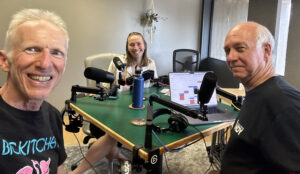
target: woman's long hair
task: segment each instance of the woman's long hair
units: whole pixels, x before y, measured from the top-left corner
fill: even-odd
[[[141,62],[141,66],[147,66],[149,62],[147,55],[147,44],[142,34],[138,32],[133,32],[129,33],[129,34],[127,38],[126,45],[126,57],[127,65],[132,65],[134,61],[134,59],[131,55],[128,49],[128,41],[129,37],[133,36],[134,35],[138,35],[142,37],[144,44],[145,48]]]

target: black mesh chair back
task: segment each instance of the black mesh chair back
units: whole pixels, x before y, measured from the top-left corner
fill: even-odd
[[[187,49],[177,49],[173,51],[173,72],[193,72],[198,70],[199,58],[199,53],[197,50]]]

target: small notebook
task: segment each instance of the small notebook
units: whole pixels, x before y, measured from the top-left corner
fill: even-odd
[[[204,76],[206,72],[174,72],[169,74],[170,87],[170,91],[171,101],[172,101],[187,107],[200,113],[200,106],[198,100],[197,94],[193,94],[195,89],[200,89],[202,82]],[[208,111],[207,115],[208,121],[201,120],[192,118],[188,116],[185,116],[187,119],[190,125],[195,125],[221,122],[232,121],[237,117],[231,112],[219,107],[217,101],[216,89],[215,89],[212,96],[210,100],[207,104],[208,107]]]

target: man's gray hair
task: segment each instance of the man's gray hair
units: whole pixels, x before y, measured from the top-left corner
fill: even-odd
[[[270,31],[264,26],[260,25],[258,25],[256,32],[256,44],[257,48],[262,46],[263,43],[269,43],[271,47],[272,53],[274,50],[273,51],[274,47],[274,38]]]
[[[12,19],[9,25],[9,27],[7,31],[4,46],[4,50],[5,50],[8,57],[10,60],[10,53],[14,39],[15,32],[19,25],[20,25],[25,22],[30,21],[43,20],[52,23],[65,33],[67,39],[67,43],[66,47],[68,48],[69,37],[68,34],[65,22],[58,15],[53,12],[47,11],[48,10],[34,9],[23,9],[12,16]]]

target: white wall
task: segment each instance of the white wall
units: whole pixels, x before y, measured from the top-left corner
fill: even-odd
[[[300,72],[300,62],[299,58],[300,52],[300,23],[299,19],[300,11],[300,0],[292,0],[290,24],[289,28],[286,58],[285,73],[284,78],[298,89],[300,89],[300,80],[299,76]],[[249,0],[249,20],[258,22],[266,26],[270,30],[273,35],[275,34],[276,21],[277,1],[271,0],[263,0],[265,1],[257,0]],[[266,8],[268,9],[266,12]]]
[[[300,90],[300,80],[299,76],[300,72],[300,41],[299,43],[300,37],[300,23],[299,19],[300,13],[300,1],[296,0],[292,0],[292,9],[290,25],[288,40],[288,45],[287,49],[286,62],[285,74],[284,78],[298,89]]]
[[[214,0],[214,6],[213,15],[211,40],[209,57],[216,58],[222,60],[226,60],[226,56],[223,48],[224,46],[225,37],[230,29],[237,24],[248,21],[247,20],[248,14],[248,8],[249,0]]]
[[[153,35],[153,41],[150,45],[149,38],[149,34],[140,24],[140,15],[145,12],[150,5],[150,0],[54,0],[49,1],[43,0],[9,0],[11,1],[0,0],[1,11],[0,20],[0,48],[2,49],[5,35],[11,15],[17,11],[24,8],[41,8],[50,10],[56,12],[66,21],[70,37],[70,41],[69,52],[66,71],[60,83],[47,100],[60,110],[64,105],[64,101],[70,98],[71,92],[70,90],[72,85],[85,85],[86,83],[83,73],[84,69],[84,58],[90,55],[99,53],[108,52],[125,53],[125,44],[128,33],[135,31],[143,33],[148,43],[148,55],[156,61],[159,75],[164,75],[172,70],[172,50],[181,48],[199,49],[199,41],[201,18],[201,0],[174,0],[154,1],[156,12],[166,20],[160,20],[157,24],[157,29]],[[0,86],[4,83],[7,75],[2,72],[0,74]]]

